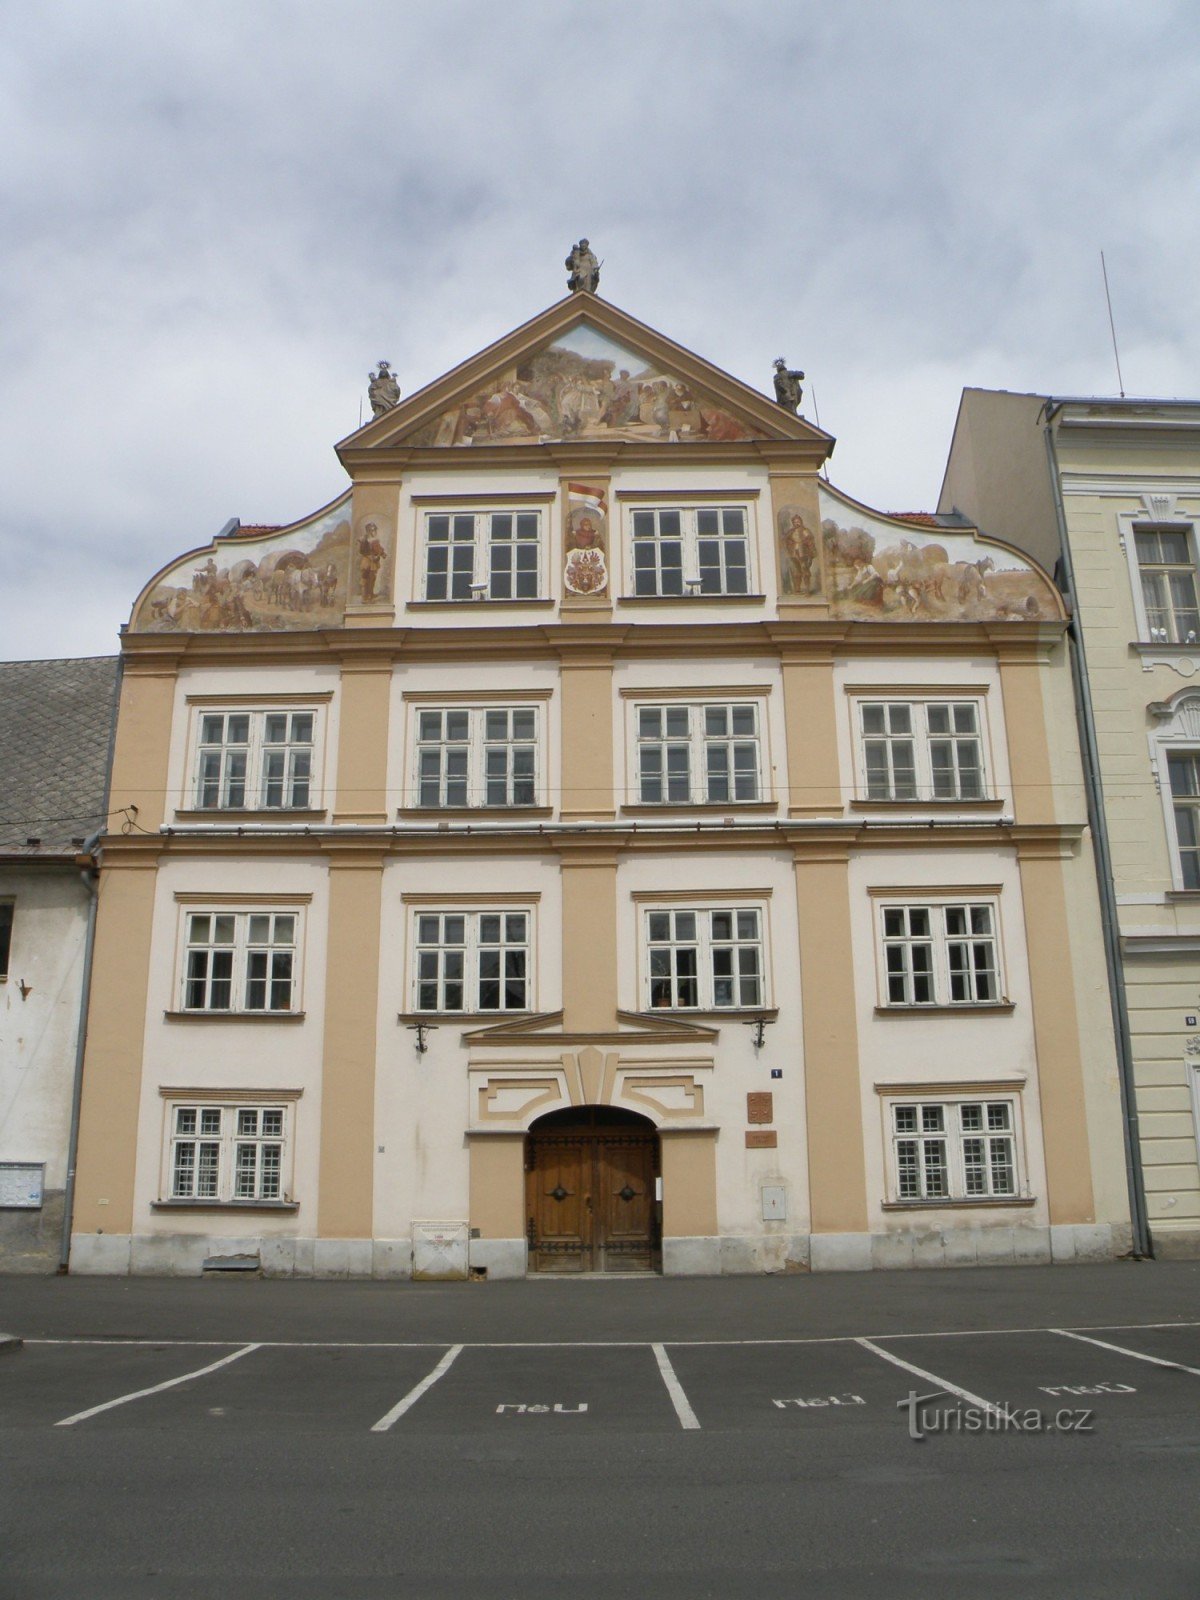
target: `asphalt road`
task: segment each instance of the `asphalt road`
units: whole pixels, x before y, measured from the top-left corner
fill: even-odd
[[[1169,1263],[808,1278],[430,1285],[188,1280],[0,1279],[0,1325],[26,1341],[0,1358],[0,1595],[170,1600],[174,1597],[670,1596],[983,1596],[1192,1597],[1200,1596],[1200,1264]],[[921,1442],[911,1438],[909,1394],[934,1394],[916,1410]]]

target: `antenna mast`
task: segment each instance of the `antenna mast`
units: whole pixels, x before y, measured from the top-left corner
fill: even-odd
[[[1120,398],[1125,399],[1125,394],[1121,371],[1115,326],[1104,254],[1102,249],[1100,253],[1110,329],[1118,378]]]

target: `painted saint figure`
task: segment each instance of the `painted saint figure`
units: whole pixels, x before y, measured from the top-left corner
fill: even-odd
[[[815,539],[798,512],[785,510],[780,517],[781,524],[789,517],[780,534],[784,560],[784,593],[811,594],[819,587],[819,572],[817,566],[817,548]]]
[[[568,287],[571,292],[583,291],[593,293],[597,292],[600,273],[600,262],[590,249],[588,239],[582,238],[570,251],[564,263],[568,271]]]
[[[374,418],[378,418],[394,407],[399,401],[401,392],[387,361],[381,360],[378,364],[378,371],[369,373],[368,397],[371,405]]]
[[[804,372],[797,369],[788,369],[785,357],[778,357],[774,363],[774,384],[776,403],[793,414],[798,414],[802,396],[801,383],[805,376]]]
[[[363,603],[372,603],[376,598],[376,586],[379,572],[386,558],[386,550],[378,538],[377,524],[372,521],[365,524],[358,543],[360,586],[360,595]]]

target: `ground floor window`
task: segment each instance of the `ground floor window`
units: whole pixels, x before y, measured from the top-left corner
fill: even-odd
[[[289,1109],[284,1105],[201,1104],[173,1104],[169,1109],[170,1127],[167,1194],[170,1199],[221,1202],[276,1202],[288,1199],[285,1189],[285,1159],[287,1152]]]
[[[1018,1190],[1014,1105],[1011,1100],[914,1101],[905,1099],[890,1103],[893,1193],[896,1201],[960,1200],[1016,1197]]]

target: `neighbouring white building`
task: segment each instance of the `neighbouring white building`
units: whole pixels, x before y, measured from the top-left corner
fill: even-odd
[[[197,1272],[222,1258],[256,1256],[266,1272],[386,1277],[635,1270],[696,1274],[1106,1258],[1129,1247],[1120,1101],[1059,591],[1035,561],[956,518],[883,515],[821,480],[832,438],[589,292],[577,291],[339,444],[350,486],[327,508],[288,527],[239,527],[167,563],[136,600],[127,631],[111,803],[138,827],[105,836],[71,1268],[83,1272]]]
[[[86,841],[103,826],[105,786],[114,706],[117,658],[0,662],[0,1271],[55,1271],[64,1257],[63,1223],[76,1066],[82,1019],[89,925],[94,898],[94,869],[83,853]]]

